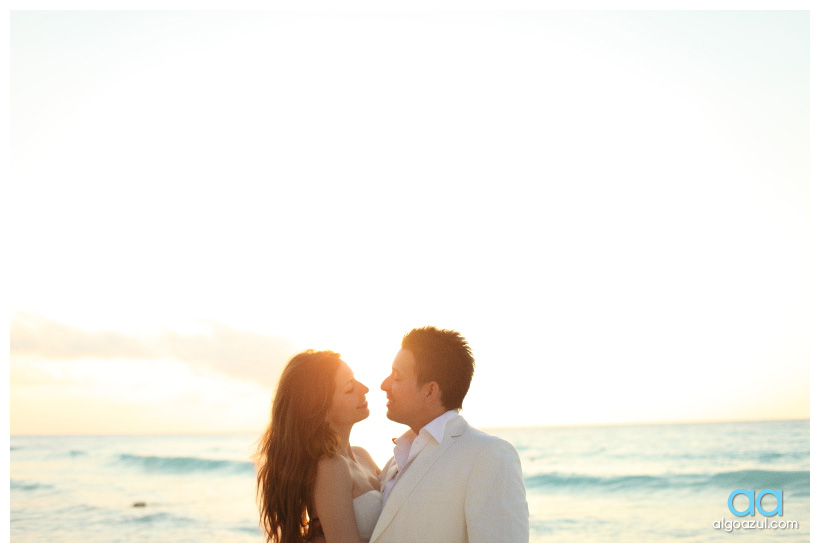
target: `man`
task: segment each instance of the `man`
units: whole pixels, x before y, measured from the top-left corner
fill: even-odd
[[[395,441],[394,457],[387,463],[382,473],[383,508],[371,538],[371,542],[528,542],[528,510],[519,457],[513,446],[507,442],[474,429],[458,414],[474,373],[474,361],[470,347],[458,332],[430,327],[412,329],[405,335],[390,374],[381,385],[387,396],[387,418],[411,427],[406,433]]]

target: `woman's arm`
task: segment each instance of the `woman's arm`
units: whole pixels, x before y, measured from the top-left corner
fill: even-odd
[[[317,466],[317,474],[314,492],[314,504],[325,538],[327,542],[361,542],[355,517],[352,494],[353,490],[353,482],[346,460],[339,455],[329,458],[320,459]]]

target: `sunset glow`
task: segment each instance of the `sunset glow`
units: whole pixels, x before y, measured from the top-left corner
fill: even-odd
[[[338,11],[110,12],[23,11],[11,13],[11,184],[9,188],[11,348],[10,411],[12,434],[258,432],[266,423],[277,376],[291,355],[307,348],[337,350],[369,390],[370,419],[355,427],[353,439],[380,451],[401,428],[385,419],[384,394],[379,389],[405,332],[419,325],[458,329],[473,346],[478,368],[463,413],[477,427],[809,418],[809,12]]]

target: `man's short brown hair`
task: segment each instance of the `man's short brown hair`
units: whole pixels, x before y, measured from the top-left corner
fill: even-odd
[[[415,359],[415,369],[418,385],[433,381],[437,382],[441,391],[442,403],[446,409],[461,409],[463,400],[469,389],[474,370],[475,364],[471,349],[464,338],[458,332],[451,330],[443,330],[430,326],[413,329],[403,337],[401,347],[412,352]]]

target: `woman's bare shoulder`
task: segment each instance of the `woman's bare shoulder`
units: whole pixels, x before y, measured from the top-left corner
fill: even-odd
[[[339,494],[346,496],[352,493],[353,481],[347,461],[340,455],[335,455],[332,457],[323,457],[317,463],[317,468],[315,486],[315,492],[321,496],[328,494]]]
[[[349,477],[350,472],[348,464],[346,460],[342,455],[337,454],[330,457],[323,457],[318,460],[317,465],[317,475],[325,475],[335,477],[339,477],[346,474]]]

